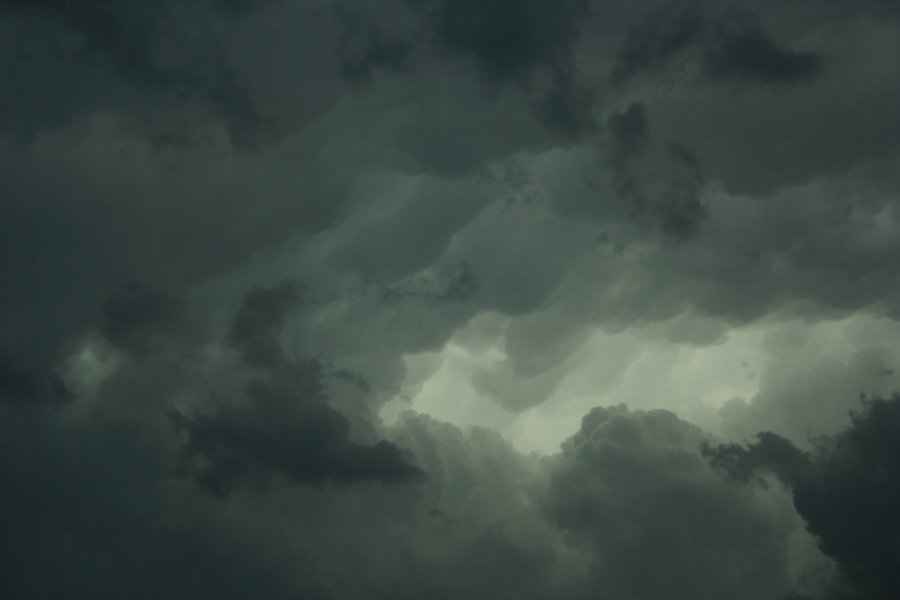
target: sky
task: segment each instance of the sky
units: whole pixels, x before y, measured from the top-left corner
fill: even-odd
[[[885,600],[900,597],[900,50],[900,7],[895,0],[634,0],[0,0],[0,595],[0,599],[338,599]]]

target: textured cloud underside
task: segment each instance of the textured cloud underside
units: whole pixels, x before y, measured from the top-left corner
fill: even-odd
[[[898,597],[898,400],[900,348],[900,77],[900,12],[893,0],[752,2],[547,0],[221,0],[137,2],[46,0],[0,0],[0,472],[0,598],[535,598],[879,600]]]

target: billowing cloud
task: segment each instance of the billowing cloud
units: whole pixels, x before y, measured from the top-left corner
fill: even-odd
[[[420,478],[424,474],[401,449],[383,439],[369,446],[350,438],[351,424],[347,418],[328,404],[327,386],[329,378],[354,383],[365,392],[369,386],[360,376],[349,371],[330,372],[321,359],[293,358],[284,348],[281,340],[285,318],[290,310],[300,302],[301,286],[290,281],[275,288],[253,290],[245,296],[229,330],[227,342],[239,356],[237,368],[243,366],[249,370],[241,395],[234,399],[214,400],[212,409],[200,409],[192,414],[173,412],[172,417],[176,428],[185,433],[184,470],[203,487],[221,496],[242,485],[258,488],[268,486],[273,473],[283,475],[293,482],[318,484],[325,481],[348,482],[371,480],[408,481]]]
[[[236,486],[245,484],[255,487],[267,487],[272,472],[282,474],[290,480],[302,483],[317,483],[328,480],[347,482],[371,480],[408,481],[421,477],[422,473],[395,445],[382,440],[370,446],[349,440],[350,424],[342,415],[327,406],[318,382],[317,364],[313,363],[297,366],[296,383],[287,389],[272,389],[272,385],[259,380],[250,381],[246,392],[250,400],[249,406],[234,408],[228,405],[218,406],[213,413],[200,413],[188,417],[177,415],[174,423],[187,434],[186,450],[188,467],[200,485],[218,494],[226,493]]]
[[[0,1],[0,193],[0,480],[0,596],[14,598],[96,597],[437,598],[828,598],[839,593],[891,597],[894,548],[887,506],[896,486],[889,437],[894,398],[861,410],[860,394],[889,398],[899,386],[900,233],[896,56],[900,53],[900,21],[891,2],[752,2],[723,8],[710,3],[402,0],[337,2],[214,0],[129,7],[112,1]]]
[[[579,542],[595,552],[596,587],[647,598],[685,598],[724,595],[741,598],[780,597],[790,587],[786,558],[777,553],[784,550],[790,530],[780,519],[784,518],[718,480],[704,464],[697,451],[704,434],[666,411],[630,414],[622,407],[607,409],[594,409],[584,417],[580,432],[563,444],[559,467],[554,474],[550,505],[552,517]]]
[[[900,489],[897,484],[900,467],[897,429],[900,424],[900,398],[896,395],[888,399],[875,398],[868,401],[863,412],[855,415],[848,429],[833,437],[820,439],[816,453],[809,455],[793,446],[790,441],[768,432],[760,433],[757,440],[745,446],[734,444],[707,448],[705,452],[712,463],[736,479],[745,480],[769,471],[791,489],[797,511],[806,521],[808,530],[816,536],[824,553],[834,558],[853,591],[836,591],[837,597],[892,598],[900,589],[896,568],[900,535],[894,508],[900,499]]]

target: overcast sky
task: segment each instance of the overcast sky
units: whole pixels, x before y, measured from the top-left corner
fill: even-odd
[[[572,0],[0,0],[0,599],[335,599],[886,600],[900,597],[900,240],[900,5],[894,0],[749,0],[745,2]]]

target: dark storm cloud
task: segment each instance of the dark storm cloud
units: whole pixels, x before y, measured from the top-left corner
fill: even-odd
[[[28,373],[4,360],[0,365],[0,389],[3,393],[3,398],[29,397],[35,395],[35,385]]]
[[[677,239],[682,239],[694,234],[701,228],[704,221],[708,216],[708,208],[702,198],[705,181],[699,169],[699,163],[696,157],[690,150],[678,143],[674,143],[668,146],[668,161],[666,169],[666,181],[664,189],[660,192],[658,200],[649,209],[659,223],[662,230]]]
[[[573,43],[577,37],[580,23],[589,5],[583,0],[565,0],[558,2],[547,0],[528,0],[521,2],[509,0],[489,0],[484,2],[475,0],[414,0],[413,5],[424,10],[437,40],[447,51],[473,59],[485,76],[498,81],[519,81],[531,75],[535,69],[570,62]]]
[[[326,597],[313,580],[291,581],[289,571],[303,565],[303,557],[297,555],[291,569],[283,562],[276,566],[263,538],[236,525],[205,500],[171,481],[165,421],[154,415],[133,415],[129,409],[114,416],[108,405],[103,416],[90,417],[84,414],[4,412],[0,432],[0,476],[5,484],[0,504],[0,521],[5,535],[0,548],[0,593],[5,597],[47,599],[61,596],[78,597],[189,598],[209,593],[221,598],[242,598],[260,592],[271,598]],[[141,397],[140,402],[152,402],[151,398]]]
[[[610,162],[614,175],[614,186],[619,197],[628,203],[636,218],[648,220],[674,239],[684,239],[698,232],[708,215],[708,209],[702,199],[705,182],[697,159],[692,152],[680,144],[672,143],[665,149],[653,149],[650,145],[650,130],[646,107],[640,103],[634,103],[624,110],[610,116],[606,124],[610,139]]]
[[[593,89],[578,82],[577,78],[571,70],[556,67],[553,71],[551,88],[535,101],[535,116],[548,130],[558,135],[564,142],[577,140],[595,132],[597,128],[592,115],[593,107],[598,96]]]
[[[892,63],[884,58],[897,53],[896,21],[882,12],[883,3],[792,3],[754,2],[745,9],[719,7],[704,3],[669,3],[633,21],[632,32],[618,45],[618,56],[609,69],[618,83],[609,92],[643,100],[654,120],[655,133],[691,148],[702,162],[707,179],[720,181],[728,193],[758,197],[810,182],[818,177],[843,176],[868,163],[890,164],[897,156],[896,137],[885,133],[898,129],[893,108],[899,93]],[[723,85],[697,85],[706,81]]]
[[[57,406],[61,406],[73,399],[72,393],[57,373],[45,365],[29,366],[16,357],[6,358],[0,357],[0,404],[5,403],[21,405],[47,404]]]
[[[716,25],[716,30],[710,42],[711,46],[703,52],[708,75],[712,80],[745,79],[762,83],[777,84],[807,81],[821,74],[825,61],[821,55],[811,52],[794,50],[784,47],[767,33],[752,13],[737,10],[727,12]]]
[[[613,114],[608,120],[607,125],[614,147],[614,154],[613,158],[614,164],[626,161],[643,151],[649,140],[649,128],[646,107],[640,103],[634,103],[623,111]]]
[[[624,81],[647,69],[660,69],[672,57],[688,48],[702,37],[705,27],[705,18],[698,4],[691,3],[684,4],[670,4],[643,17],[630,31],[619,51],[613,76],[614,81]]]
[[[616,408],[593,411],[561,455],[542,465],[518,453],[494,431],[465,430],[418,415],[407,415],[394,430],[395,441],[420,457],[429,477],[413,487],[286,487],[273,484],[265,495],[205,496],[171,478],[173,463],[165,418],[123,414],[97,421],[80,414],[48,420],[22,414],[3,421],[5,448],[0,454],[0,468],[10,486],[0,501],[5,534],[1,565],[3,591],[24,597],[49,598],[64,592],[70,595],[189,598],[202,591],[226,598],[264,592],[268,597],[359,598],[488,598],[508,593],[527,599],[590,598],[602,592],[651,598],[695,598],[704,581],[715,591],[737,598],[779,597],[792,587],[784,572],[785,542],[793,527],[777,498],[762,500],[748,488],[730,486],[714,476],[697,452],[700,431],[665,412],[635,414]],[[33,469],[16,469],[24,457]],[[55,577],[41,576],[47,568]]]
[[[474,61],[482,75],[490,81],[501,83],[517,83],[535,91],[537,96],[534,109],[536,118],[551,131],[567,140],[577,139],[592,132],[595,128],[590,111],[595,100],[595,92],[580,81],[574,61],[574,46],[579,37],[582,23],[589,13],[590,5],[584,0],[568,0],[552,2],[548,0],[529,0],[522,2],[503,0],[476,1],[418,0],[413,5],[425,5],[432,31],[437,41],[446,51]]]
[[[785,558],[777,549],[785,545],[787,530],[768,509],[718,479],[698,452],[706,434],[667,411],[629,412],[624,406],[594,409],[583,417],[580,430],[565,443],[553,469],[548,504],[550,517],[575,539],[595,553],[594,572],[598,589],[602,586],[615,596],[630,596],[650,599],[711,597],[754,598],[781,597],[790,590]]]
[[[327,382],[329,378],[363,384],[362,391],[369,390],[366,382],[345,369],[335,374],[322,361],[314,359],[293,359],[285,350],[280,339],[288,312],[299,304],[304,290],[300,283],[289,282],[273,288],[252,290],[244,298],[232,322],[227,340],[237,351],[243,363],[254,370],[236,404],[214,401],[212,410],[202,410],[190,415],[174,412],[174,424],[188,436],[184,451],[186,471],[204,488],[221,496],[242,486],[266,488],[274,471],[295,482],[317,484],[329,481],[341,483],[371,480],[387,482],[416,480],[423,474],[401,449],[384,440],[368,445],[351,440],[351,423],[344,415],[328,405]]]
[[[770,84],[782,84],[810,80],[822,72],[824,58],[816,53],[794,50],[783,46],[765,30],[755,15],[747,9],[729,8],[720,11],[710,10],[698,2],[669,4],[648,14],[631,30],[619,51],[613,75],[613,81],[623,82],[643,72],[663,69],[671,62],[683,57],[686,50],[698,51],[703,76],[713,82],[733,80]]]
[[[160,151],[145,139],[119,130],[110,122],[93,128],[89,119],[80,125],[93,131],[85,137],[76,130],[47,136],[42,143],[24,149],[14,144],[3,144],[4,218],[0,223],[0,264],[9,282],[0,301],[1,353],[30,373],[52,373],[66,357],[77,351],[78,339],[95,325],[115,343],[133,346],[154,342],[142,337],[192,339],[205,324],[206,310],[179,315],[178,303],[186,288],[204,279],[222,276],[245,260],[254,250],[300,231],[313,232],[336,221],[345,194],[330,176],[314,167],[304,175],[288,168],[289,160],[284,163],[279,176],[235,165],[240,162],[272,165],[280,160],[271,154],[215,153],[204,147]],[[318,191],[297,202],[292,188],[307,175],[319,181],[310,186]],[[174,299],[164,299],[153,290],[163,290]],[[266,204],[263,213],[250,207]],[[141,282],[139,287],[127,287],[129,281]]]
[[[166,338],[185,333],[188,328],[188,322],[183,304],[179,299],[160,291],[151,289],[138,283],[129,283],[104,303],[103,319],[99,327],[100,332],[112,343],[124,349],[139,352],[146,352],[153,344]]]
[[[143,119],[154,112],[137,101],[125,100],[130,90],[162,104],[199,102],[204,110],[225,123],[235,144],[252,144],[263,135],[269,125],[237,78],[211,34],[197,36],[186,19],[214,20],[221,10],[232,13],[244,3],[209,1],[193,6],[199,14],[190,14],[179,10],[176,4],[165,2],[129,6],[104,0],[89,0],[77,3],[66,0],[3,0],[0,7],[13,24],[8,43],[17,50],[9,56],[21,59],[8,65],[16,92],[7,91],[3,103],[9,113],[5,127],[27,138],[77,117],[77,111],[107,109],[124,100],[125,111]],[[74,69],[81,77],[63,76],[53,82],[52,69]],[[170,139],[174,132],[164,130],[156,135],[162,140]],[[33,108],[26,114],[18,110],[24,100]],[[69,105],[58,98],[47,98],[48,93],[70,98]],[[30,69],[45,69],[44,73],[36,75]]]
[[[808,530],[817,537],[823,552],[836,560],[842,573],[864,598],[883,599],[894,598],[900,590],[900,580],[896,567],[900,558],[900,524],[896,512],[900,497],[900,396],[895,395],[888,399],[875,398],[867,401],[863,412],[853,415],[851,426],[838,435],[818,440],[816,452],[808,454],[796,448],[787,440],[771,433],[761,433],[756,441],[744,446],[735,444],[706,448],[705,452],[712,463],[734,478],[744,481],[761,472],[771,472],[791,488],[797,512],[806,520]]]
[[[263,336],[278,337],[285,313],[297,305],[292,284],[247,293],[224,337],[241,361],[212,366],[201,355],[166,342],[185,333],[171,328],[193,308],[172,296],[138,284],[128,284],[106,302],[97,326],[104,338],[127,353],[98,389],[50,413],[30,398],[31,411],[0,403],[0,477],[8,486],[0,504],[4,543],[0,545],[0,595],[46,599],[61,594],[90,597],[120,596],[185,598],[208,592],[224,598],[264,593],[271,598],[328,597],[320,574],[307,572],[308,557],[301,552],[276,560],[268,550],[274,530],[253,533],[227,516],[224,496],[239,489],[264,489],[283,480],[307,484],[421,480],[422,473],[404,452],[388,441],[370,443],[352,440],[349,420],[325,403],[330,368],[318,360],[293,360],[281,352],[268,364],[257,350]],[[10,385],[31,392],[32,384],[13,371]],[[201,485],[201,495],[183,484],[185,474]],[[255,374],[244,378],[246,353]],[[190,408],[174,407],[176,398],[188,399]],[[250,335],[245,328],[255,322],[260,330]],[[334,380],[346,379],[346,373],[334,373]],[[55,577],[46,579],[44,569],[53,570]],[[79,564],[81,558],[90,558],[91,566]]]
[[[264,489],[270,486],[273,473],[280,474],[297,483],[320,484],[325,482],[348,483],[365,481],[400,482],[417,480],[424,474],[400,448],[387,441],[366,445],[350,440],[350,423],[345,417],[327,405],[322,382],[324,369],[316,360],[292,364],[290,372],[275,383],[257,379],[248,382],[246,394],[250,400],[248,406],[219,405],[211,412],[184,416],[177,413],[174,423],[189,436],[185,448],[186,468],[200,486],[218,495],[223,495],[241,487]]]
[[[731,477],[748,483],[764,469],[769,469],[782,482],[789,485],[793,481],[806,475],[811,470],[811,461],[804,453],[793,445],[790,441],[771,432],[762,432],[756,435],[757,441],[746,447],[735,444],[713,448],[704,445],[704,454],[708,456],[712,465],[728,472]]]
[[[855,491],[896,479],[882,449],[894,450],[864,417],[855,425],[877,448],[846,438],[819,457],[768,435],[746,449],[723,451],[721,464],[750,482],[769,465],[799,496],[798,472],[809,490],[795,510],[783,486],[759,487],[726,480],[699,452],[710,435],[668,413],[597,408],[556,455],[521,454],[495,430],[462,428],[410,411],[388,425],[378,416],[427,385],[448,413],[471,411],[466,390],[443,392],[433,372],[472,352],[471,388],[497,404],[483,410],[540,420],[597,330],[638,334],[643,353],[667,336],[694,346],[720,342],[737,326],[876,314],[884,322],[900,314],[896,260],[900,247],[896,168],[896,21],[872,19],[874,3],[753,3],[758,18],[739,10],[674,7],[640,21],[653,6],[583,2],[398,0],[340,16],[307,3],[222,0],[186,3],[0,2],[2,98],[0,261],[4,285],[0,300],[0,594],[4,598],[497,598],[783,598],[793,591],[815,597],[809,581],[828,579],[800,516],[857,585],[884,592],[884,557],[863,561],[862,542],[843,537],[830,497],[858,501]],[[834,425],[843,406],[830,395],[894,368],[894,353],[871,354],[865,331],[859,343],[839,342],[837,359],[777,341],[772,360],[785,364],[749,403],[735,400],[722,415],[734,432],[775,419],[786,437]],[[668,75],[682,60],[699,69],[699,78],[727,85],[672,85]],[[608,378],[596,401],[609,401],[628,360],[596,365]],[[854,532],[888,548],[868,524]],[[602,79],[618,68],[619,85],[604,89]]]
[[[286,359],[279,339],[288,311],[300,303],[305,291],[300,283],[288,282],[274,288],[253,290],[245,296],[232,323],[228,338],[229,342],[238,350],[242,358],[248,365],[263,367],[275,367]]]
[[[339,5],[336,9],[336,17],[341,26],[342,31],[338,49],[340,56],[340,74],[351,81],[367,81],[376,70],[400,71],[409,64],[415,45],[414,39],[383,31],[372,19],[368,13],[363,11],[353,12]]]
[[[413,53],[425,53],[429,43],[442,54],[473,65],[480,79],[495,85],[511,84],[530,96],[534,117],[563,142],[579,139],[593,132],[595,128],[591,112],[597,97],[596,91],[580,79],[574,58],[574,47],[578,40],[582,23],[589,13],[589,3],[583,0],[513,2],[508,0],[472,1],[412,0],[407,2],[417,20],[413,33],[388,34],[372,24],[367,12],[339,10],[339,20],[343,23],[342,73],[351,80],[366,79],[374,69],[383,68],[396,71],[409,63]]]
[[[380,68],[392,70],[399,70],[404,66],[411,51],[411,45],[401,40],[387,39],[377,32],[370,32],[363,35],[363,39],[359,41],[347,41],[341,72],[346,77],[351,80],[364,80],[369,78],[373,70]],[[353,48],[359,44],[360,48]]]

